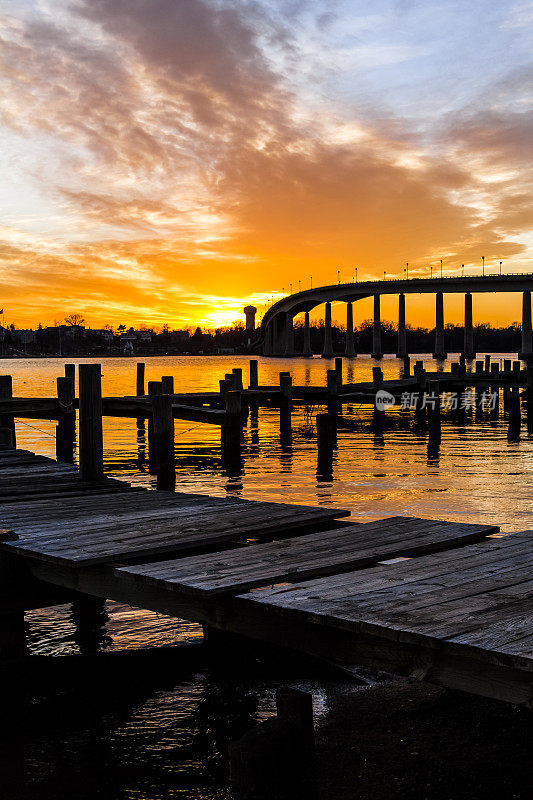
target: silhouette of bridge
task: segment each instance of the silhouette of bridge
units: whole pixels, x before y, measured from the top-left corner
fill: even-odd
[[[309,312],[317,306],[325,303],[323,358],[333,357],[331,314],[331,303],[336,302],[346,302],[346,330],[345,353],[346,357],[356,357],[356,352],[353,325],[353,303],[367,297],[374,297],[373,343],[371,356],[375,358],[382,358],[380,300],[382,295],[398,295],[398,333],[397,356],[402,357],[408,354],[406,338],[405,294],[435,294],[436,311],[435,316],[435,342],[434,357],[440,359],[446,358],[444,338],[444,294],[465,293],[464,353],[466,359],[475,357],[472,315],[472,293],[522,292],[522,345],[520,355],[525,358],[533,357],[531,305],[531,291],[533,287],[533,273],[499,275],[389,279],[385,280],[347,283],[318,287],[292,294],[274,303],[264,315],[256,345],[266,356],[311,356]],[[299,353],[295,353],[293,319],[299,313],[304,313],[303,350]]]

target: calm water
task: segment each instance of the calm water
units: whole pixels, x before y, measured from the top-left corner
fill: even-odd
[[[228,474],[221,463],[218,427],[176,421],[177,490],[349,508],[356,519],[367,520],[400,514],[498,524],[506,531],[533,528],[533,438],[523,429],[520,441],[509,443],[503,412],[498,419],[467,419],[463,425],[444,416],[440,453],[428,455],[427,437],[413,432],[411,415],[387,412],[389,423],[378,437],[369,430],[370,409],[353,405],[345,414],[354,422],[353,430],[339,432],[331,481],[318,480],[313,418],[318,409],[296,408],[292,418],[292,440],[280,440],[279,411],[261,409],[256,420],[249,420],[244,439],[241,469]],[[234,697],[230,705],[246,709],[244,715],[260,716],[271,713],[273,681],[221,682],[203,671],[168,689],[153,688],[133,700],[117,687],[118,707],[97,715],[77,714],[75,723],[66,713],[57,733],[68,758],[76,762],[80,797],[95,797],[93,769],[99,758],[97,743],[105,743],[104,774],[121,774],[120,786],[106,783],[99,796],[133,798],[185,797],[206,798],[223,797],[221,772],[212,767],[222,746],[216,742],[214,719],[227,717],[221,698]],[[86,648],[117,650],[200,640],[200,627],[107,601],[99,630]],[[157,380],[163,375],[174,375],[176,391],[215,390],[223,374],[240,365],[247,379],[248,358],[228,357],[166,357],[146,359],[146,380]],[[146,471],[146,453],[134,420],[106,419],[104,423],[104,452],[106,472],[150,487],[155,481]],[[70,606],[27,614],[30,650],[37,655],[64,655],[80,652],[80,642]],[[49,765],[52,759],[49,727],[35,724],[23,753],[33,781],[27,795],[15,779],[12,796],[48,797],[58,793],[62,783]],[[0,371],[12,374],[16,396],[54,396],[56,377],[63,374],[64,359],[0,361]],[[259,359],[260,383],[277,384],[280,370],[290,370],[295,384],[323,385],[329,362],[319,359]],[[135,394],[135,359],[103,359],[103,390],[106,395]],[[55,424],[33,420],[17,423],[18,446],[54,456]],[[370,380],[375,361],[362,357],[345,364],[345,381]],[[400,377],[399,361],[387,357],[380,363],[386,377]],[[327,707],[327,686],[313,684],[319,709]],[[426,358],[426,368],[435,369],[434,362]],[[90,359],[71,359],[80,364]]]

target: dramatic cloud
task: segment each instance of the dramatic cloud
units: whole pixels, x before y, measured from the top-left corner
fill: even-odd
[[[14,9],[0,26],[3,125],[13,153],[4,165],[10,210],[4,233],[2,277],[4,305],[16,305],[24,322],[36,313],[46,319],[61,315],[64,306],[80,308],[97,324],[120,313],[130,321],[215,321],[217,304],[230,316],[250,297],[258,303],[312,271],[316,282],[330,282],[340,265],[348,274],[357,263],[361,275],[400,271],[406,259],[423,275],[429,263],[443,256],[450,271],[463,262],[515,258],[515,270],[527,268],[531,188],[531,112],[527,103],[528,73],[518,46],[516,61],[481,76],[459,74],[457,66],[424,75],[429,59],[449,51],[444,9],[433,5],[435,19],[411,4],[320,2],[248,2],[241,0],[51,0]],[[518,43],[528,11],[526,6],[492,11],[487,21],[492,36]],[[35,214],[22,213],[31,196]]]

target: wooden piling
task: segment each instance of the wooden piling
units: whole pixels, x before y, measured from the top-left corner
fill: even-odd
[[[136,366],[136,397],[145,396],[145,362],[138,362]]]
[[[73,401],[74,399],[74,384],[71,376],[57,378],[57,395],[59,407],[59,416],[56,428],[56,458],[58,462],[73,463],[74,459],[74,449],[76,418]]]
[[[315,751],[311,696],[299,691],[300,698],[278,695],[278,716],[261,723],[249,731],[240,739],[229,746],[230,781],[234,800],[295,800],[299,798],[314,800],[318,799],[316,776]]]
[[[404,357],[403,355],[403,377],[406,378],[410,377],[410,357],[409,355],[405,355]]]
[[[511,441],[517,441],[520,439],[521,417],[520,398],[519,389],[516,387],[511,387],[508,391],[507,400],[508,422],[508,439]]]
[[[85,481],[97,481],[103,479],[103,443],[102,410],[101,364],[80,364],[79,369],[79,462],[81,479]]]
[[[383,384],[383,373],[381,367],[372,367],[373,379],[373,384],[376,391],[382,388]]]
[[[174,376],[162,376],[161,380],[162,388],[162,395],[170,395],[174,394]]]
[[[253,390],[258,388],[259,383],[258,376],[258,359],[251,359],[249,363],[249,388]]]
[[[12,376],[8,375],[0,375],[0,400],[9,399],[13,398],[12,380]],[[16,434],[14,416],[11,414],[0,414],[0,427],[8,428],[11,430],[12,440],[12,447],[16,448]]]
[[[491,367],[491,358],[490,354],[486,354],[484,358],[485,371],[489,372]]]
[[[320,479],[331,480],[332,476],[332,462],[333,452],[336,442],[336,423],[334,415],[327,413],[321,413],[316,415],[317,440],[317,475]]]
[[[503,370],[506,372],[510,372],[512,369],[512,360],[510,359],[504,359],[503,364]]]
[[[151,396],[153,425],[153,439],[156,475],[157,475],[157,489],[172,491],[175,487],[176,478],[175,473],[174,432],[174,423],[172,407],[172,397],[168,394],[156,394]]]
[[[288,372],[279,372],[279,379],[280,391],[282,396],[282,400],[286,402],[291,400],[292,396],[292,375]]]
[[[427,411],[428,431],[430,443],[436,446],[440,445],[441,439],[441,418],[440,395],[440,387],[438,381],[429,381],[427,384]]]
[[[481,360],[476,360],[475,363],[475,372],[479,374],[483,372],[484,370],[484,362]]]
[[[156,475],[156,458],[155,453],[154,430],[153,415],[148,420],[147,432],[148,434],[148,468],[149,474]],[[162,395],[162,386],[161,382],[155,381],[149,381],[147,386],[148,395],[152,400],[154,396]]]
[[[342,357],[335,357],[335,369],[337,373],[337,385],[340,387],[343,383],[343,361]]]
[[[232,373],[234,376],[234,388],[239,391],[243,391],[243,378],[242,376],[243,372],[242,368],[233,368]]]
[[[75,397],[76,368],[76,365],[72,363],[66,363],[64,366],[64,376],[70,379],[72,383],[72,396]]]

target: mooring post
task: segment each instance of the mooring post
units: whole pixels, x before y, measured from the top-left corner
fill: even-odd
[[[403,378],[407,378],[410,377],[410,356],[408,355],[404,355],[403,358]]]
[[[0,375],[0,400],[9,399],[13,398],[12,380],[12,376],[8,375]],[[12,444],[13,448],[16,448],[16,436],[14,416],[11,414],[0,414],[0,427],[6,427],[10,429],[12,434]]]
[[[81,478],[85,481],[97,481],[103,479],[103,437],[102,412],[101,364],[80,364],[79,369],[79,465]]]
[[[490,354],[486,354],[484,358],[485,370],[485,371],[489,372],[491,368],[491,356]]]
[[[334,416],[328,413],[321,413],[316,415],[317,441],[317,477],[322,480],[332,480],[332,468],[333,452],[336,441],[336,425]]]
[[[226,420],[222,427],[221,436],[221,441],[224,460],[229,464],[236,464],[240,459],[240,451],[242,431],[242,410],[241,391],[230,389],[225,392]]]
[[[294,800],[301,798],[307,800],[317,800],[317,792],[314,735],[312,713],[311,697],[303,699],[278,698],[278,716],[265,721],[250,730],[240,739],[229,745],[230,782],[234,800]]]
[[[140,397],[145,395],[145,362],[138,362],[136,366],[136,396]]]
[[[72,396],[75,397],[75,391],[76,369],[76,365],[72,363],[66,363],[64,366],[64,377],[71,379],[72,383]]]
[[[475,363],[475,372],[478,373],[482,373],[484,370],[484,362],[481,360],[476,360]]]
[[[337,373],[337,383],[338,387],[342,386],[343,382],[343,361],[342,357],[335,357],[335,369]]]
[[[175,487],[176,478],[175,471],[174,434],[174,423],[172,407],[172,397],[168,394],[156,394],[151,396],[153,424],[153,439],[157,480],[157,489],[172,491]]]
[[[426,370],[422,367],[415,367],[415,377],[417,381],[414,415],[415,421],[419,425],[425,423],[426,413],[426,406],[424,397],[426,389]],[[417,362],[417,364],[421,364],[424,362]]]
[[[512,360],[510,359],[504,359],[503,362],[503,370],[506,372],[510,372],[512,369]]]
[[[71,377],[57,377],[57,396],[59,408],[59,415],[56,430],[56,459],[60,462],[73,463],[74,459],[74,448],[76,417],[73,401],[74,399],[74,385]]]
[[[162,395],[170,395],[174,394],[174,376],[162,376],[161,380],[162,388]]]
[[[251,359],[249,363],[249,388],[253,390],[257,390],[259,385],[258,376],[258,359]]]
[[[507,403],[508,413],[508,439],[511,441],[518,441],[520,438],[521,414],[519,389],[516,387],[511,387],[508,392],[508,399]]]
[[[243,372],[242,368],[232,368],[232,374],[234,375],[235,387],[236,390],[241,391],[243,390]]]
[[[148,420],[148,424],[147,428],[148,432],[148,468],[149,474],[156,474],[156,462],[154,436],[154,429],[153,414],[151,414]],[[162,395],[162,386],[161,382],[155,381],[149,381],[147,385],[148,396],[151,400],[155,396]]]
[[[0,450],[8,450],[13,449],[13,441],[12,430],[7,427],[0,427]]]
[[[441,439],[441,420],[440,389],[438,381],[428,381],[427,386],[427,408],[428,430],[431,444],[436,445],[440,445]]]
[[[286,402],[290,402],[292,395],[292,378],[290,372],[279,372],[279,382],[280,390],[282,401]]]

